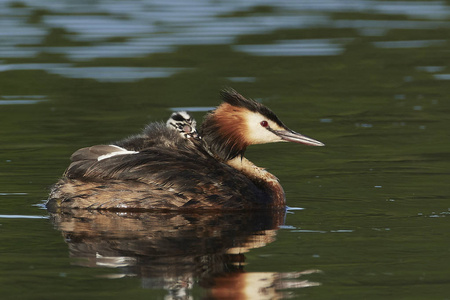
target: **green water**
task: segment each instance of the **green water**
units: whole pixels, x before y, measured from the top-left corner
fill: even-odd
[[[253,299],[449,299],[450,277],[450,133],[450,8],[447,2],[427,2],[357,1],[339,5],[331,1],[320,4],[285,1],[269,6],[257,0],[251,3],[207,2],[98,1],[94,4],[59,4],[43,1],[2,1],[0,9],[0,105],[0,299],[208,299],[237,299],[247,289]],[[63,174],[72,152],[81,147],[113,141],[138,132],[149,121],[165,121],[174,107],[192,107],[199,122],[204,114],[197,108],[219,105],[218,91],[227,85],[267,105],[292,129],[325,143],[327,147],[308,147],[296,144],[253,145],[245,155],[259,166],[266,167],[281,180],[291,208],[286,215],[206,215],[98,214],[51,216],[41,207],[51,185]]]

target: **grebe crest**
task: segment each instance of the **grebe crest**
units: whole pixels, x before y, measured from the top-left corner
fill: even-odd
[[[180,111],[172,113],[166,124],[169,128],[173,128],[180,132],[181,136],[187,139],[192,138],[198,139],[202,139],[196,129],[196,122],[194,118],[189,114],[185,111]]]

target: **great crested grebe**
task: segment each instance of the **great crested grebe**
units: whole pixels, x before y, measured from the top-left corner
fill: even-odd
[[[162,123],[152,123],[145,128],[142,134],[128,138],[110,145],[100,145],[78,150],[71,157],[72,162],[60,180],[53,186],[47,205],[49,209],[72,208],[122,210],[228,210],[285,208],[285,199],[284,192],[276,177],[262,168],[257,167],[243,156],[248,145],[288,141],[321,147],[325,144],[295,132],[286,127],[272,111],[260,103],[244,97],[232,89],[221,92],[224,103],[206,115],[200,131],[202,139],[196,135],[185,135],[186,131],[195,130],[194,120],[183,115],[176,121],[189,123],[190,127],[166,125]]]

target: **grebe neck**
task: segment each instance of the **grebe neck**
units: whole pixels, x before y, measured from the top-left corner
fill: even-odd
[[[244,157],[239,156],[225,162],[225,163],[241,172],[253,181],[255,184],[268,192],[274,201],[272,206],[280,207],[285,205],[285,194],[283,189],[276,176],[267,171],[263,168],[258,167],[249,160]]]
[[[246,148],[250,144],[246,140],[246,132],[242,127],[245,122],[243,113],[227,103],[224,103],[216,109],[208,114],[202,124],[201,130],[201,134],[211,152],[220,160],[227,161],[244,155]]]

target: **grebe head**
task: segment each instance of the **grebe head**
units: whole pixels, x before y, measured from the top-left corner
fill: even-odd
[[[174,112],[170,117],[166,123],[167,126],[176,130],[180,132],[181,136],[188,139],[190,138],[201,139],[201,138],[196,129],[196,121],[185,111],[180,111],[178,112]]]
[[[315,146],[324,146],[324,144],[318,141],[291,130],[281,122],[281,120],[268,108],[262,104],[251,99],[247,99],[232,89],[228,89],[221,92],[222,97],[224,102],[216,109],[207,115],[202,125],[202,135],[214,154],[225,161],[243,155],[247,146],[255,144],[260,144],[276,142],[292,142]]]

